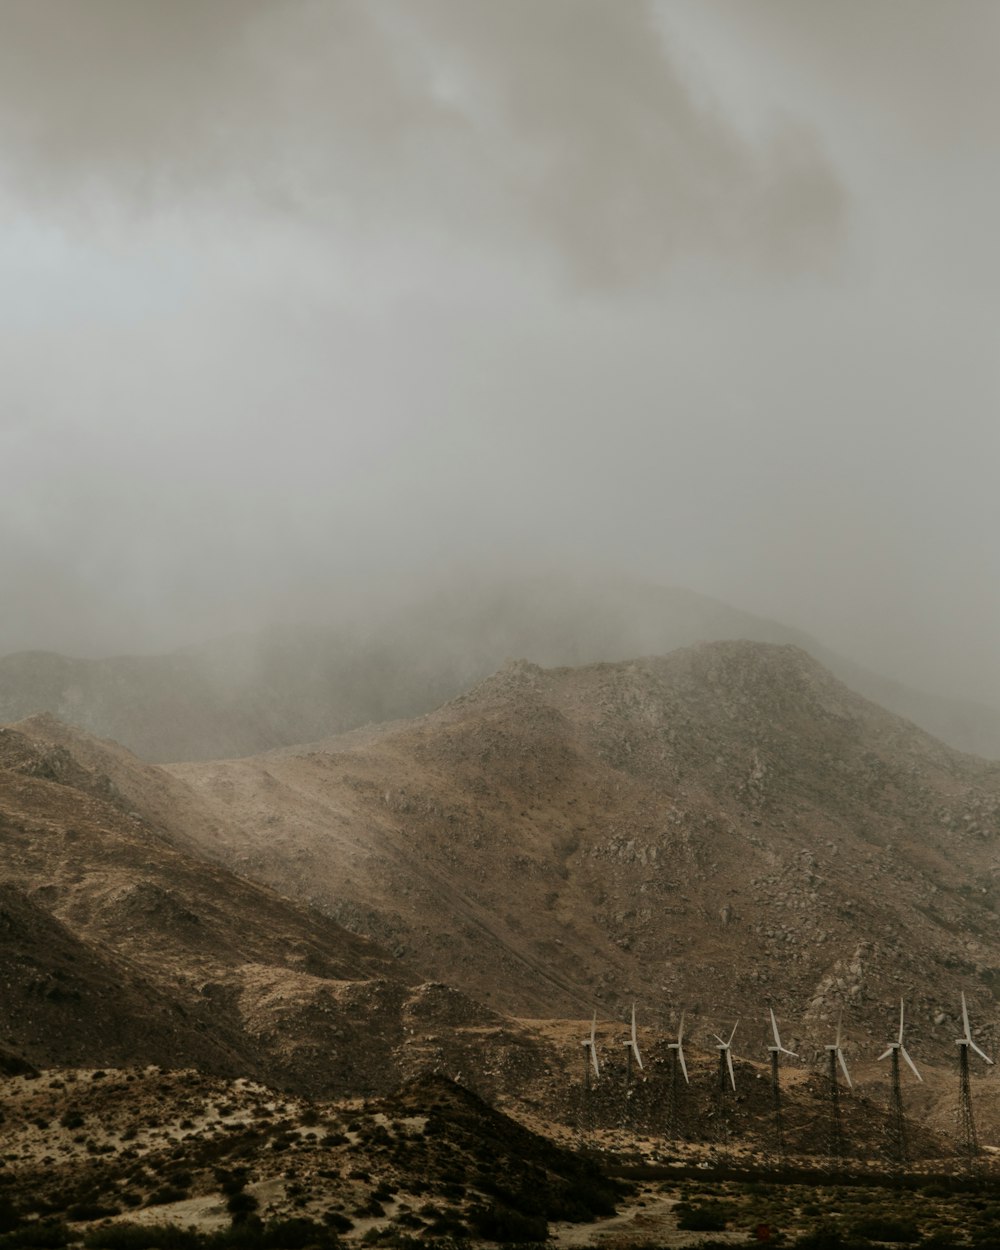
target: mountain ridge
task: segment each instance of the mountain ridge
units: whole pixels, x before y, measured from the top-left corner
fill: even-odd
[[[801,632],[697,594],[618,579],[584,584],[558,578],[492,586],[470,585],[406,604],[399,609],[324,627],[280,627],[160,655],[78,660],[47,652],[22,652],[0,658],[0,721],[16,721],[45,710],[100,737],[115,739],[152,762],[235,757],[318,739],[369,723],[411,717],[433,709],[518,655],[548,667],[622,661],[642,654],[661,654],[697,642],[739,639],[800,645],[857,691],[909,718],[961,749],[1000,759],[1000,709],[922,693],[878,675],[838,655]]]
[[[872,1029],[880,995],[892,999],[898,974],[914,1000],[915,1027],[938,1033],[930,1001],[956,979],[992,999],[998,953],[994,919],[1000,900],[1000,766],[955,751],[847,689],[800,648],[751,643],[711,643],[643,660],[559,670],[515,662],[436,711],[415,719],[253,759],[170,766],[167,771],[196,789],[228,832],[218,849],[240,872],[268,881],[406,953],[425,976],[448,980],[517,1014],[551,1008],[578,1015],[587,1001],[620,1010],[632,995],[708,1010],[708,996],[742,1014],[754,999],[784,993],[819,1045],[836,1006],[858,1007]],[[535,965],[558,974],[558,982],[531,979]]]

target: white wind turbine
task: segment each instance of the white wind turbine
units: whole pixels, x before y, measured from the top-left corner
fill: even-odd
[[[678,1120],[679,1090],[678,1069],[682,1074],[686,1085],[690,1083],[683,1048],[684,1013],[682,1012],[679,1020],[677,1040],[668,1044],[667,1048],[670,1054],[670,1072],[668,1090],[668,1101],[666,1121],[666,1130],[669,1137],[676,1138],[678,1134]]]
[[[891,1056],[891,1088],[889,1129],[890,1133],[890,1146],[897,1162],[901,1164],[905,1163],[907,1156],[905,1122],[902,1103],[899,1058],[903,1057],[917,1079],[922,1083],[922,1078],[913,1061],[903,1045],[905,1011],[903,999],[900,999],[900,1019],[898,1037],[895,1042],[890,1042],[886,1050],[878,1057],[879,1061]]]
[[[838,1063],[843,1073],[847,1086],[853,1089],[853,1084],[842,1049],[842,1012],[838,1017],[837,1029],[834,1043],[825,1047],[828,1054],[829,1064],[829,1074],[831,1083],[835,1088],[837,1083],[836,1070]]]
[[[834,1043],[826,1046],[828,1066],[827,1070],[830,1105],[830,1155],[836,1159],[840,1159],[844,1151],[844,1143],[840,1102],[840,1094],[837,1071],[839,1066],[849,1089],[854,1087],[842,1048],[842,1012],[838,1016],[837,1028]]]
[[[961,1047],[969,1047],[988,1064],[993,1065],[994,1061],[972,1040],[971,1030],[965,994],[963,990],[961,995],[963,1027],[964,1031],[964,1037],[956,1040],[956,1044]]]
[[[589,1089],[590,1083],[590,1072],[592,1066],[595,1079],[600,1077],[600,1068],[596,1048],[596,1009],[593,1015],[590,1033],[589,1037],[581,1042],[584,1049],[585,1077],[585,1087]]]
[[[972,1108],[970,1075],[969,1070],[969,1051],[972,1050],[988,1064],[992,1065],[993,1061],[972,1039],[968,1010],[964,991],[961,996],[964,1037],[955,1040],[959,1049],[960,1095],[959,1117],[964,1151],[970,1158],[979,1154],[979,1150]]]
[[[768,1047],[768,1052],[775,1056],[779,1053],[783,1053],[791,1057],[799,1057],[797,1053],[792,1051],[781,1044],[778,1028],[775,1015],[773,1008],[769,1008],[770,1017],[774,1041],[774,1045]]]
[[[879,1061],[892,1056],[892,1065],[897,1083],[899,1070],[898,1062],[901,1054],[917,1079],[922,1083],[923,1079],[905,1048],[903,1043],[905,1010],[904,1002],[901,997],[900,1004],[900,1016],[898,1037],[896,1041],[889,1043],[887,1049],[878,1057]]]
[[[783,1053],[791,1057],[798,1057],[796,1053],[783,1046],[781,1042],[775,1015],[773,1008],[769,1008],[774,1044],[767,1048],[770,1056],[771,1066],[772,1096],[776,1147],[779,1155],[783,1154],[783,1127],[782,1120],[779,1075],[779,1054]]]
[[[680,1017],[676,1042],[669,1043],[667,1048],[671,1055],[672,1068],[675,1069],[678,1063],[686,1084],[690,1083],[682,1045],[684,1024],[684,1012]]]
[[[631,1011],[631,1021],[630,1038],[622,1044],[626,1047],[626,1094],[630,1090],[632,1081],[633,1065],[633,1058],[639,1069],[643,1070],[643,1064],[637,1040],[636,1005],[633,1000]]]
[[[718,1043],[719,1057],[719,1063],[720,1091],[724,1088],[726,1071],[728,1070],[729,1079],[734,1093],[736,1088],[734,1070],[731,1051],[731,1044],[739,1022],[739,1018],[734,1025],[728,1039],[724,1041],[719,1035],[713,1034]]]

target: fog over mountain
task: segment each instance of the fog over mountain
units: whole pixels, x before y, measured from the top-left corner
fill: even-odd
[[[621,573],[710,595],[813,636],[852,661],[923,691],[1000,704],[996,293],[998,279],[997,6],[978,0],[895,3],[544,0],[219,0],[208,6],[165,0],[1,0],[0,18],[0,654],[39,648],[86,656],[157,652],[279,622],[316,622],[408,600],[442,578]]]
[[[488,576],[458,578],[392,607],[350,602],[324,625],[289,625],[242,632],[160,655],[83,659],[29,650],[0,658],[0,723],[46,712],[158,762],[235,757],[317,740],[361,726],[427,713],[508,664],[512,657],[547,666],[571,666],[665,655],[695,643],[737,639],[797,645],[826,666],[857,693],[910,720],[954,748],[990,759],[1000,759],[1000,709],[978,701],[935,696],[886,678],[827,649],[814,637],[689,591],[646,584],[623,577],[574,579],[556,575],[503,581],[494,569]]]

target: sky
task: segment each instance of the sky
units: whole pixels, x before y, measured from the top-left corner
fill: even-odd
[[[364,594],[411,593],[467,570],[612,572],[699,591],[807,631],[855,660],[924,689],[1000,702],[1000,430],[998,392],[1000,5],[986,0],[336,0],[0,0],[0,653],[35,647],[92,655],[164,649],[275,621],[324,618]]]

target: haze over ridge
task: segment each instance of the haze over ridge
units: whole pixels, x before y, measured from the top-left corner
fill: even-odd
[[[99,736],[119,741],[146,759],[159,762],[233,757],[320,739],[355,727],[429,712],[517,658],[552,668],[662,656],[695,643],[741,639],[797,645],[827,667],[855,691],[914,722],[953,747],[989,758],[1000,758],[1000,710],[978,702],[937,697],[890,680],[855,663],[801,632],[692,592],[646,584],[623,577],[574,579],[552,576],[506,580],[462,579],[405,602],[360,605],[352,600],[332,623],[292,624],[238,634],[161,655],[82,660],[38,651],[0,657],[0,723],[46,711]]]
[[[446,569],[622,571],[709,594],[811,633],[863,665],[920,689],[1000,703],[996,378],[997,209],[997,8],[974,0],[896,5],[708,1],[630,4],[465,0],[148,4],[6,0],[0,63],[0,582],[0,653],[38,648],[95,655],[161,650],[281,619],[327,619],[342,600],[424,586]]]

